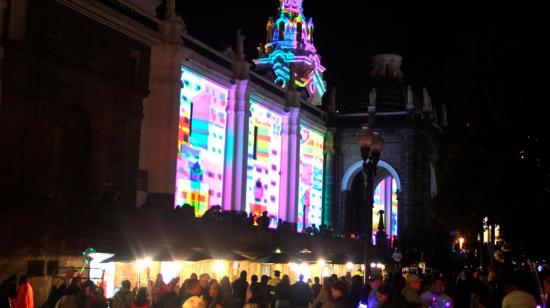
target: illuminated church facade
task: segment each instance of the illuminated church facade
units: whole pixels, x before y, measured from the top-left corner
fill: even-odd
[[[196,216],[200,216],[212,206],[221,206],[223,210],[244,211],[258,217],[267,211],[273,228],[281,221],[294,223],[298,232],[308,226],[320,226],[330,219],[325,201],[325,143],[327,113],[318,107],[326,90],[326,84],[322,77],[324,69],[313,43],[313,23],[304,18],[301,1],[281,1],[279,18],[268,22],[268,42],[259,48],[259,58],[255,60],[257,69],[270,72],[273,78],[258,73],[244,60],[243,47],[244,36],[238,32],[235,48],[222,53],[214,50],[189,35],[184,35],[179,60],[172,60],[175,66],[179,64],[177,88],[172,95],[179,91],[177,98],[155,96],[155,85],[151,84],[152,94],[145,100],[141,142],[140,169],[147,174],[148,184],[147,190],[138,192],[137,206],[150,202],[166,202],[174,206],[188,204],[194,208]],[[173,120],[159,136],[157,121],[165,123],[166,119],[160,112],[158,99],[172,99],[170,110],[178,110],[177,121],[174,114],[168,116]],[[156,149],[167,149],[165,153],[178,153],[159,165]],[[151,75],[157,73],[153,64]],[[175,74],[175,67],[170,72]]]
[[[386,141],[375,182],[375,202],[373,214],[373,233],[378,229],[379,211],[383,209],[386,231],[390,240],[401,237],[406,244],[426,231],[430,217],[427,205],[437,193],[438,137],[446,124],[444,107],[438,112],[433,108],[428,91],[424,88],[419,96],[406,84],[401,67],[401,56],[381,53],[373,58],[370,82],[349,110],[338,110],[336,100],[327,89],[320,57],[315,48],[313,21],[305,17],[301,0],[280,0],[278,17],[268,19],[266,43],[259,46],[254,68],[244,60],[242,33],[237,34],[235,49],[221,54],[188,35],[183,35],[183,44],[169,61],[173,67],[168,71],[153,58],[151,93],[145,100],[141,138],[140,171],[147,174],[148,187],[138,192],[137,204],[161,202],[174,205],[191,204],[199,217],[211,206],[219,205],[225,210],[245,211],[258,216],[267,210],[273,228],[281,221],[293,223],[299,232],[308,226],[332,225],[344,232],[364,230],[365,205],[361,203],[363,191],[360,154],[355,135],[359,128],[366,123],[379,130]],[[157,92],[154,80],[167,77],[154,75],[168,73],[174,82],[171,94]],[[178,115],[166,114],[168,110],[179,110]],[[158,108],[162,100],[169,108]],[[158,153],[165,153],[160,163]]]
[[[221,53],[186,33],[184,24],[175,12],[175,0],[167,0],[164,19],[156,18],[156,1],[132,0],[86,1],[80,0],[49,0],[34,2],[27,0],[0,0],[0,137],[6,150],[0,154],[0,201],[14,206],[2,213],[6,220],[0,233],[4,239],[17,239],[21,224],[21,207],[33,208],[24,214],[24,223],[31,226],[27,239],[38,238],[45,252],[58,242],[61,251],[79,255],[82,250],[61,243],[87,243],[96,238],[114,241],[114,227],[100,229],[96,237],[74,235],[88,220],[90,229],[99,223],[94,215],[81,215],[77,208],[92,212],[101,204],[116,213],[121,206],[171,209],[184,204],[192,206],[197,217],[216,205],[227,211],[247,212],[258,216],[267,211],[272,229],[283,221],[291,223],[299,233],[309,226],[331,225],[344,233],[364,230],[367,211],[361,197],[363,193],[360,152],[355,133],[366,123],[380,131],[385,141],[375,181],[374,231],[378,226],[378,210],[384,210],[386,231],[390,240],[399,239],[400,245],[427,250],[433,244],[428,241],[431,198],[436,195],[439,178],[438,138],[446,123],[445,108],[435,111],[427,89],[413,91],[406,83],[400,68],[402,59],[398,55],[384,54],[374,57],[370,81],[354,103],[339,104],[323,79],[324,67],[315,47],[314,23],[305,17],[301,0],[280,0],[278,17],[268,19],[265,44],[260,45],[254,64],[245,61],[242,34],[238,32],[234,49]],[[25,258],[51,259],[33,243],[23,254],[8,256],[23,269]],[[338,238],[335,244],[361,251],[360,242]],[[0,240],[0,250],[10,253],[14,243]],[[68,214],[78,217],[76,222],[63,221]],[[251,239],[255,248],[268,240]],[[339,109],[338,105],[353,106],[347,110]]]

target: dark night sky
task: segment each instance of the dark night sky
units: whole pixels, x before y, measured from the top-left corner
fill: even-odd
[[[539,61],[547,61],[541,47],[546,36],[542,33],[544,22],[542,7],[519,7],[515,6],[484,7],[477,3],[460,2],[436,4],[432,3],[384,1],[384,2],[348,0],[333,1],[304,0],[304,12],[307,18],[313,17],[315,24],[315,41],[323,63],[327,68],[325,77],[330,86],[338,87],[339,103],[344,106],[354,102],[354,95],[365,81],[370,65],[370,57],[378,51],[394,51],[404,56],[403,69],[407,82],[417,87],[428,86],[436,104],[445,102],[450,110],[450,116],[454,125],[468,121],[478,122],[494,113],[506,120],[522,121],[531,126],[535,123],[530,119],[509,119],[510,115],[518,116],[517,112],[509,113],[514,104],[521,105],[525,111],[539,110],[541,98],[533,94],[543,89]],[[265,27],[268,17],[277,15],[278,0],[242,0],[232,1],[179,1],[178,9],[191,34],[220,50],[233,43],[237,29],[241,27],[246,37],[247,54],[250,60],[256,56],[255,46],[265,40]],[[495,90],[503,95],[499,102],[489,103],[477,93],[458,103],[456,98],[466,91],[461,87],[480,89],[478,79],[486,79],[486,75],[493,77]]]
[[[516,191],[515,197],[525,203],[534,208],[535,212],[548,208],[550,197],[550,158],[546,144],[550,135],[546,110],[550,96],[547,83],[548,54],[545,42],[549,37],[542,5],[530,5],[526,2],[506,4],[502,1],[493,3],[467,2],[378,1],[344,0],[334,1],[304,0],[304,14],[314,19],[316,45],[326,69],[325,78],[330,86],[338,87],[338,106],[344,107],[354,103],[357,91],[364,90],[371,56],[378,52],[392,51],[403,56],[403,70],[406,81],[419,91],[421,86],[428,86],[435,107],[444,102],[448,108],[450,125],[446,148],[456,160],[453,168],[466,170],[463,191],[477,190],[488,195],[488,192],[468,186],[468,178],[491,172],[485,179]],[[246,49],[249,60],[256,56],[256,46],[265,40],[265,28],[268,17],[277,15],[278,0],[202,1],[182,1],[178,2],[178,10],[187,25],[189,33],[219,50],[234,44],[236,29],[241,28],[246,37]],[[496,156],[500,161],[500,165],[487,167]],[[524,226],[511,224],[519,233]],[[503,212],[517,212],[517,207]],[[525,213],[525,219],[532,217]]]

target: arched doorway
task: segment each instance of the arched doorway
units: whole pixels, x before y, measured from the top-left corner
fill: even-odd
[[[383,160],[378,163],[378,171],[374,181],[374,206],[372,216],[373,241],[378,228],[379,218],[379,211],[384,209],[384,223],[389,240],[398,235],[398,213],[399,209],[398,198],[398,194],[401,188],[401,184],[399,176],[395,168]],[[353,164],[345,173],[341,185],[342,195],[346,197],[342,201],[343,211],[343,222],[348,231],[361,231],[365,229],[367,211],[367,207],[364,200],[364,184],[363,175],[361,171],[362,165],[362,160]]]

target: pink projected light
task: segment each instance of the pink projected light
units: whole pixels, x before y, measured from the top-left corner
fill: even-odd
[[[324,136],[316,131],[306,128],[302,126],[300,132],[301,137],[300,146],[299,184],[298,220],[297,218],[298,228],[298,232],[305,228],[314,224],[318,227],[322,222],[322,203],[323,181],[324,147]]]
[[[392,240],[394,236],[397,236],[398,222],[398,211],[397,188],[396,180],[390,176],[387,176],[378,184],[374,192],[373,217],[372,241],[375,245],[376,234],[378,229],[379,215],[379,211],[381,210],[385,211],[384,220],[385,226],[388,233],[388,237]]]
[[[269,216],[273,218],[271,222],[271,227],[276,227],[279,216],[280,192],[281,148],[282,144],[281,132],[282,128],[282,116],[269,110],[252,100],[250,108],[251,113],[249,129],[246,199],[246,211],[252,213],[256,216],[260,216],[266,210]]]
[[[302,4],[303,0],[281,0],[282,5],[284,12],[291,13],[300,14],[302,11]]]
[[[222,205],[222,193],[224,162],[226,114],[228,91],[187,69],[183,69],[181,78],[183,85],[180,96],[176,182],[175,205],[190,204],[195,210],[195,215],[200,216],[209,208],[214,205]]]

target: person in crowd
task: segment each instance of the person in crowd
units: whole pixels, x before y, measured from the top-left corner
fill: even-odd
[[[161,273],[157,274],[156,279],[151,289],[151,296],[153,307],[157,303],[161,295],[161,291],[165,288],[165,284]]]
[[[466,270],[462,270],[459,274],[456,281],[455,288],[455,306],[458,308],[469,308],[470,302],[471,293],[470,284],[471,283],[468,278],[468,274]]]
[[[79,308],[78,300],[79,290],[78,284],[76,279],[73,279],[70,284],[65,290],[65,295],[60,298],[57,302],[55,306],[55,308]]]
[[[275,270],[273,276],[269,280],[267,284],[268,286],[269,296],[270,302],[270,306],[273,307],[275,306],[276,298],[276,287],[281,281],[280,274],[282,273],[278,270]]]
[[[242,306],[246,303],[245,301],[246,297],[246,293],[248,289],[249,285],[247,281],[247,272],[243,270],[240,274],[239,278],[234,281],[232,285],[233,293],[233,295],[237,304],[237,305]]]
[[[309,303],[311,303],[313,299],[313,296],[311,288],[307,283],[303,281],[304,279],[304,275],[300,274],[296,283],[292,285],[291,290],[291,304],[295,307],[308,307]]]
[[[223,308],[224,306],[224,294],[221,286],[218,282],[214,281],[210,284],[210,285],[207,293],[203,297],[207,308]]]
[[[544,280],[543,284],[544,292],[545,306],[543,307],[550,307],[550,276],[547,276]]]
[[[79,299],[80,305],[78,305],[82,308],[91,308],[95,306],[101,306],[101,304],[97,291],[97,287],[94,282],[90,280],[86,280],[83,284],[81,290],[81,294]]]
[[[34,298],[33,289],[31,285],[28,281],[27,276],[23,275],[19,279],[19,289],[17,293],[17,298],[15,302],[14,308],[34,308]]]
[[[223,299],[223,305],[221,305],[225,308],[236,308],[237,306],[235,299],[233,295],[233,291],[231,285],[227,276],[224,276],[220,281],[220,285],[222,289]]]
[[[362,276],[356,275],[351,278],[351,280],[349,286],[348,298],[348,302],[354,307],[357,307],[361,301],[365,301],[364,288]]]
[[[345,277],[345,281],[349,281],[347,282],[351,281],[352,277],[352,275],[350,271],[347,271]]]
[[[418,306],[421,304],[419,292],[421,287],[421,282],[419,276],[415,274],[409,274],[406,280],[406,284],[405,288],[401,292],[401,294],[405,303],[406,303],[410,306]]]
[[[328,305],[330,302],[330,307],[337,308],[346,308],[351,307],[355,308],[357,306],[350,305],[348,302],[346,291],[347,288],[345,283],[340,281],[335,281],[331,286],[331,295]],[[325,307],[325,303],[323,303],[323,307]]]
[[[377,300],[377,293],[376,293],[379,287],[381,286],[382,282],[382,277],[379,275],[374,275],[370,277],[369,278],[369,284],[367,289],[369,290],[367,298],[367,306],[370,307],[376,307],[378,301]]]
[[[270,219],[267,211],[263,211],[261,216],[256,219],[257,224],[261,227],[266,229],[269,227],[270,223]]]
[[[323,307],[324,308],[332,307],[332,304],[331,299],[332,301],[331,292],[331,287],[333,283],[333,278],[331,277],[324,277],[323,280],[323,286],[319,293],[312,304],[312,307],[315,308]]]
[[[290,280],[288,275],[284,275],[280,282],[277,285],[275,289],[276,296],[275,307],[278,308],[285,308],[290,307],[290,303],[292,298]]]
[[[270,300],[268,285],[269,280],[269,276],[265,275],[262,275],[260,279],[260,283],[258,284],[260,295],[260,300],[268,306],[269,306]]]
[[[140,287],[138,291],[135,301],[132,303],[131,308],[148,308],[150,307],[147,292],[147,288],[143,287]]]
[[[484,286],[480,278],[481,274],[479,270],[475,270],[472,274],[469,285],[469,289],[471,293],[470,300],[470,308],[475,308],[479,307],[481,296],[482,294],[486,293]]]
[[[91,307],[92,308],[108,308],[109,306],[105,296],[105,292],[103,288],[102,287],[98,287],[97,289],[95,302],[94,300]]]
[[[273,287],[273,290],[281,281],[281,271],[277,270],[276,269],[273,273],[273,277],[270,278],[268,284],[269,286]]]
[[[249,294],[247,297],[247,301],[243,308],[267,308],[267,303],[263,302],[262,299],[261,289],[258,283],[257,282],[255,283],[251,283],[250,287],[249,288]]]
[[[521,289],[522,284],[520,274],[514,272],[510,273],[504,277],[504,288],[506,295],[502,301],[502,308],[512,308],[516,307],[529,308],[535,308],[537,304],[534,297],[529,293]]]
[[[314,282],[312,286],[311,287],[313,295],[313,298],[317,298],[322,288],[322,286],[320,283],[320,278],[316,276],[315,278],[314,276]]]
[[[202,297],[203,290],[200,284],[200,281],[198,280],[189,279],[187,286],[187,288],[182,297],[182,308],[206,308],[206,304]]]
[[[211,278],[209,274],[205,273],[204,273],[199,276],[199,283],[202,290],[202,294],[205,295],[209,292],[210,280]]]
[[[247,289],[245,297],[245,300],[248,304],[248,300],[252,297],[252,288],[256,288],[258,284],[258,276],[256,275],[252,275],[251,278],[251,282],[248,288]],[[257,296],[257,300],[258,299],[260,291],[259,289],[256,295]]]
[[[446,308],[453,307],[453,302],[451,298],[445,293],[445,280],[441,277],[435,277],[430,290],[425,292],[420,296],[422,307],[441,308]]]
[[[0,284],[0,308],[10,308],[14,306],[12,302],[14,302],[17,296],[17,278],[14,274]]]
[[[383,285],[378,288],[376,292],[377,294],[377,306],[374,308],[395,308],[397,307],[395,301],[393,297],[393,291],[390,286],[386,285]]]
[[[132,304],[134,301],[134,295],[131,291],[131,284],[129,280],[125,280],[121,282],[121,286],[118,292],[114,295],[113,300],[112,308],[130,308]]]
[[[198,277],[196,273],[192,273],[189,278],[185,280],[182,284],[180,291],[180,293],[183,293],[187,288],[187,283],[190,279],[197,280],[198,280]]]
[[[181,304],[185,303],[188,299],[194,296],[199,296],[199,298],[202,294],[202,289],[200,285],[200,283],[198,279],[191,279],[191,278],[187,280],[186,289],[181,292],[180,297],[180,302]]]

